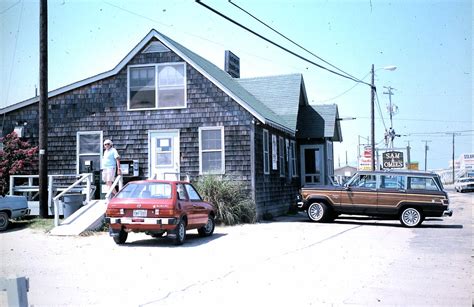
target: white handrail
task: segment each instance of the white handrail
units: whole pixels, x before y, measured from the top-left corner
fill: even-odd
[[[54,208],[54,222],[55,226],[59,226],[59,198],[61,198],[65,194],[71,190],[85,180],[87,181],[87,187],[90,188],[91,181],[92,177],[92,173],[85,173],[87,174],[82,174],[81,178],[59,194],[53,198]],[[87,191],[86,198],[87,202],[91,201],[90,200],[90,195],[89,191]]]
[[[115,179],[115,180],[111,186],[109,190],[106,194],[105,197],[106,200],[110,200],[111,199],[111,195],[118,183],[119,187],[119,190],[121,190],[123,186],[123,179],[122,175],[118,175]]]

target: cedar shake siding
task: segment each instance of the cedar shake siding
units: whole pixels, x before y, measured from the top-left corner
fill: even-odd
[[[299,182],[299,177],[292,177],[289,173],[289,169],[285,152],[285,176],[281,178],[280,171],[280,162],[278,158],[278,170],[272,170],[272,154],[271,135],[276,134],[278,140],[280,135],[289,140],[294,140],[288,135],[281,134],[280,131],[267,127],[257,126],[255,131],[256,174],[255,193],[255,199],[257,206],[257,210],[260,219],[263,214],[269,213],[274,216],[280,215],[283,213],[287,213],[291,204],[296,201],[296,196],[300,187]],[[269,132],[269,155],[270,157],[269,174],[264,174],[263,155],[263,128]]]

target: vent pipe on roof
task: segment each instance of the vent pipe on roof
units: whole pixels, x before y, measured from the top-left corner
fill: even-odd
[[[239,57],[238,57],[229,50],[225,50],[225,65],[224,69],[231,77],[236,78],[240,78],[240,61]]]

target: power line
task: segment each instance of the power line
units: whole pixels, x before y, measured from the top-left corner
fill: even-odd
[[[381,117],[383,125],[385,129],[385,131],[387,131],[387,127],[385,123],[382,111],[380,105],[378,94],[378,92],[377,92],[375,87],[374,87],[375,89],[374,89],[376,96],[377,105],[380,117]]]
[[[326,99],[317,101],[317,103],[320,103],[330,101],[338,98],[344,95],[353,89],[361,83],[356,83],[356,84],[341,93],[336,95],[336,96]],[[371,72],[370,71],[360,80],[364,80]]]
[[[6,12],[14,7],[22,1],[20,0],[16,2],[11,5],[7,8],[0,12],[0,15],[6,13]]]
[[[194,0],[199,4],[204,7],[216,14],[236,25],[249,32],[271,44],[305,61],[329,72],[344,78],[351,80],[355,82],[362,83],[367,85],[372,86],[372,85],[363,81],[344,75],[333,70],[327,68],[308,59],[282,46],[276,43],[260,34],[256,32],[236,21],[218,11],[211,7],[203,3],[199,0]]]
[[[474,132],[474,130],[461,130],[457,131],[446,131],[434,132],[430,132],[412,133],[408,134],[409,136],[424,135],[431,135],[448,134],[459,133],[470,132]]]
[[[325,60],[320,57],[304,47],[294,41],[280,32],[268,25],[264,22],[246,10],[236,4],[231,1],[233,0],[228,0],[229,4],[230,3],[250,16],[274,32],[278,34],[298,47],[312,55],[318,59],[334,68],[339,71],[352,78],[357,80],[362,81],[332,64]]]

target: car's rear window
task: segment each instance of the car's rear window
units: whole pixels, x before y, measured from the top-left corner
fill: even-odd
[[[437,184],[436,184],[434,179],[429,177],[409,177],[408,180],[408,189],[417,190],[431,190],[438,191],[439,189]]]
[[[155,182],[151,182],[149,183],[130,183],[125,186],[116,196],[116,198],[128,198],[147,199],[151,198],[162,199],[171,199],[171,184],[167,183]]]

